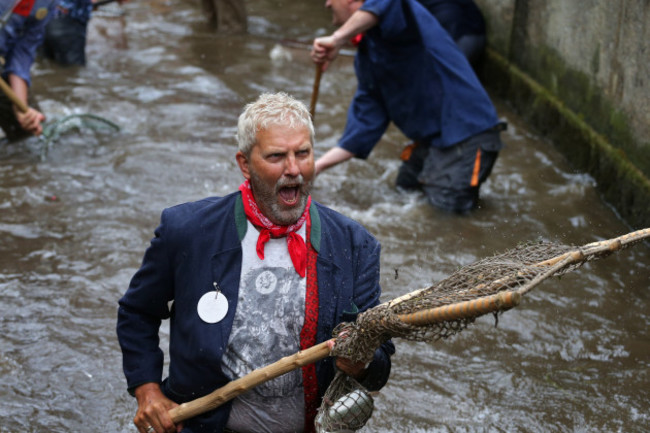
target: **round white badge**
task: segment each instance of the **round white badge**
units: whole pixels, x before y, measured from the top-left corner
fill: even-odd
[[[212,291],[204,294],[200,299],[197,306],[198,315],[204,322],[213,324],[219,322],[226,316],[228,309],[228,302],[225,296],[220,291]]]

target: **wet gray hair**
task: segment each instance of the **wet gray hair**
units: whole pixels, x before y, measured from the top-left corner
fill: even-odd
[[[305,128],[309,131],[311,143],[313,147],[315,135],[311,116],[305,104],[284,92],[276,93],[262,93],[257,100],[246,105],[238,121],[237,141],[239,150],[248,156],[256,142],[256,137],[258,132],[277,125],[287,126],[293,129]]]

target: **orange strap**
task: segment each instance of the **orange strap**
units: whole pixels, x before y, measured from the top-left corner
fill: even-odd
[[[480,165],[481,155],[481,150],[480,147],[477,151],[474,167],[470,184],[471,187],[475,187],[478,186],[479,182]]]
[[[414,149],[417,147],[418,143],[417,142],[413,142],[405,146],[400,155],[400,159],[403,161],[408,161],[410,158]]]

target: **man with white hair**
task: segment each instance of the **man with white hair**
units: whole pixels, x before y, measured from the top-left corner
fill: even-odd
[[[314,175],[314,128],[306,105],[283,93],[261,95],[255,102],[248,104],[239,119],[237,163],[245,179],[238,191],[223,197],[214,197],[166,209],[140,267],[119,304],[117,330],[129,392],[136,396],[139,405],[134,421],[140,433],[165,432],[314,432],[314,419],[321,397],[334,376],[335,366],[373,391],[382,387],[388,379],[394,346],[388,341],[375,351],[373,361],[367,365],[340,358],[320,361],[269,381],[214,410],[175,426],[167,412],[176,405],[202,396],[267,364],[330,339],[335,326],[344,321],[353,321],[357,313],[377,305],[381,291],[379,284],[380,244],[361,225],[312,200],[309,192]],[[170,353],[169,376],[162,381],[163,355],[159,347],[158,334],[161,320],[170,318]]]

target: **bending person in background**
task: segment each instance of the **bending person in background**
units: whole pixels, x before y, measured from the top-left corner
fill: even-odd
[[[22,112],[4,93],[0,93],[0,126],[4,132],[7,139],[11,141],[17,140],[30,135],[39,135],[43,132],[41,123],[45,120],[45,116],[38,110],[29,106],[28,97],[31,80],[30,70],[33,64],[38,46],[42,43],[45,26],[51,18],[56,0],[22,0],[18,1],[3,1],[0,12],[2,19],[0,34],[0,57],[2,58],[1,75],[18,99],[28,106],[28,111]]]
[[[488,178],[502,145],[499,134],[504,126],[498,120],[495,108],[468,61],[448,34],[433,16],[417,0],[327,0],[326,4],[332,11],[333,23],[339,27],[332,35],[315,39],[311,53],[313,61],[325,69],[348,40],[361,36],[355,60],[358,87],[348,111],[347,124],[337,147],[331,149],[316,161],[316,173],[354,157],[366,159],[392,121],[414,144],[402,156],[403,161],[397,177],[397,186],[406,189],[422,189],[433,206],[445,210],[462,213],[478,206],[480,185]]]
[[[140,267],[119,303],[117,331],[129,391],[137,397],[138,407],[134,421],[140,433],[173,432],[184,427],[172,424],[167,411],[176,405],[201,397],[256,369],[330,339],[337,323],[354,321],[357,313],[378,305],[381,289],[379,285],[380,244],[359,224],[311,200],[310,189],[314,173],[314,132],[310,114],[305,105],[285,94],[265,94],[245,108],[238,121],[239,150],[235,157],[245,180],[236,192],[166,209]],[[317,408],[337,368],[359,380],[367,389],[378,390],[388,381],[394,345],[389,341],[376,350],[369,365],[331,357],[278,377],[243,394],[223,406],[184,422],[185,432],[207,432],[312,432]],[[169,376],[163,381],[163,352],[159,347],[159,328],[163,319],[170,319]]]

